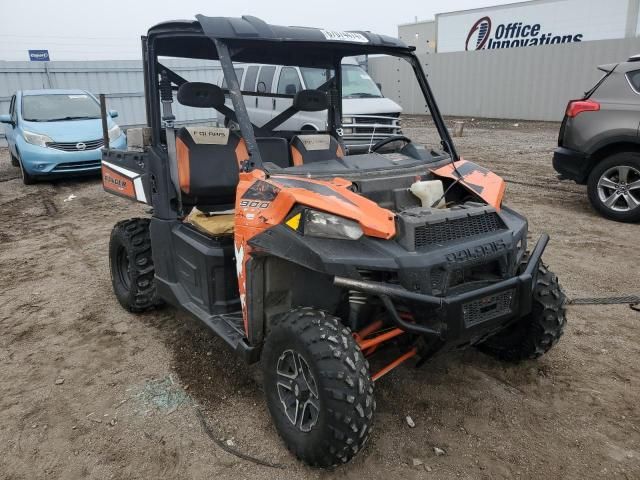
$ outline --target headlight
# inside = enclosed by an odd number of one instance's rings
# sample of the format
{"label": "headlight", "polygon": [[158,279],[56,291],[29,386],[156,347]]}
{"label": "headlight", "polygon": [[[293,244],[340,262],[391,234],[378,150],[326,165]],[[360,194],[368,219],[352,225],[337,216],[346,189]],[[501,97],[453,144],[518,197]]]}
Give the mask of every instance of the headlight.
{"label": "headlight", "polygon": [[305,216],[303,227],[304,229],[304,235],[316,237],[336,239],[347,239],[356,240],[362,237],[363,232],[360,226],[357,222],[350,220],[331,214],[313,210],[307,210]]}
{"label": "headlight", "polygon": [[343,125],[347,124],[351,124],[354,123],[352,117],[342,117],[342,123]]}
{"label": "headlight", "polygon": [[37,146],[46,147],[48,142],[53,142],[51,138],[45,135],[30,132],[26,131],[23,131],[23,135],[26,142]]}
{"label": "headlight", "polygon": [[119,138],[121,136],[122,132],[119,126],[115,125],[108,130],[109,141],[112,142]]}
{"label": "headlight", "polygon": [[343,134],[352,134],[354,133],[354,129],[352,128],[343,128]]}

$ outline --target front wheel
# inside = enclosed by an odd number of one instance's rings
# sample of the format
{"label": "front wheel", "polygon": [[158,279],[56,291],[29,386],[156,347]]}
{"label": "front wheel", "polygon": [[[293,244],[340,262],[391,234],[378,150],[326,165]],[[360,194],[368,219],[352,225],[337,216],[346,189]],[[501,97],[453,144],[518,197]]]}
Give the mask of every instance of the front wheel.
{"label": "front wheel", "polygon": [[366,361],[349,330],[340,323],[339,319],[314,309],[302,308],[291,311],[275,322],[267,336],[263,353],[263,373],[267,404],[277,430],[292,454],[313,467],[332,467],[349,461],[363,448],[370,435],[375,407],[372,382]]}
{"label": "front wheel", "polygon": [[32,185],[36,183],[36,178],[27,171],[24,166],[22,161],[18,157],[17,161],[21,172],[21,177],[24,185]]}
{"label": "front wheel", "polygon": [[115,295],[121,305],[126,309],[132,312],[141,312],[161,304],[156,294],[155,281],[155,272],[152,255],[148,219],[136,218],[120,222],[114,226],[111,234],[109,246],[109,259],[111,278]]}
{"label": "front wheel", "polygon": [[640,153],[630,152],[622,152],[611,156],[597,164],[591,173],[588,180],[588,193],[589,199],[594,208],[607,218],[622,222],[635,222],[640,221]]}
{"label": "front wheel", "polygon": [[540,263],[534,288],[532,301],[533,305],[530,313],[502,331],[478,345],[479,350],[501,360],[515,362],[538,358],[550,350],[559,340],[563,334],[566,323],[566,297],[558,281],[557,276],[548,269],[544,264]]}

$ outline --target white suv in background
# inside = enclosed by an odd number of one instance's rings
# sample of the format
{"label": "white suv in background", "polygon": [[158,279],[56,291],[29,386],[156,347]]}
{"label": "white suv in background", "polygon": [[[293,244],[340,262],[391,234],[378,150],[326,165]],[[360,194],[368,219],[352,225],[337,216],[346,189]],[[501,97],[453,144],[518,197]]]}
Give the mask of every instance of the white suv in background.
{"label": "white suv in background", "polygon": [[[402,109],[399,105],[382,95],[380,89],[363,68],[354,60],[344,59],[342,64],[343,126],[343,140],[350,153],[366,151],[370,146],[387,137],[401,134],[400,116]],[[316,89],[327,80],[325,69],[276,65],[254,64],[235,64],[235,70],[242,89],[249,116],[255,125],[261,126],[292,105],[292,99],[288,98],[251,95],[250,92],[292,95],[303,89]],[[321,112],[301,112],[279,126],[276,130],[301,131],[326,131],[327,111]],[[218,113],[218,124],[224,123],[224,117]]]}

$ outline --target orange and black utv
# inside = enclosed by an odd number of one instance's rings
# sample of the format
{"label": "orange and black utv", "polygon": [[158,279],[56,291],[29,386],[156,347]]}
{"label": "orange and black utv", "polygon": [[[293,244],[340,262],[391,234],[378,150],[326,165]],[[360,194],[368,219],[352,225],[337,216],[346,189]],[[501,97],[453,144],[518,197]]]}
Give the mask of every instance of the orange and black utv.
{"label": "orange and black utv", "polygon": [[[395,367],[415,356],[419,365],[437,352],[472,346],[504,360],[532,359],[546,353],[561,337],[565,324],[565,297],[556,278],[540,261],[549,237],[545,234],[527,251],[527,220],[502,204],[505,182],[493,173],[458,156],[414,49],[393,38],[362,31],[340,32],[311,28],[274,26],[254,17],[218,18],[198,16],[196,21],[172,21],[153,26],[142,40],[147,120],[151,139],[136,151],[103,150],[102,173],[105,190],[152,206],[151,217],[121,221],[112,231],[109,249],[111,275],[116,297],[124,308],[136,313],[167,302],[201,320],[247,362],[262,362],[267,405],[280,435],[292,453],[310,465],[327,467],[347,462],[367,444],[375,413],[374,383]],[[391,136],[371,145],[368,153],[350,155],[342,140],[342,58],[367,55],[390,55],[409,63],[441,141],[438,145],[420,146],[405,136]],[[295,66],[316,76],[315,89],[297,90],[295,83],[274,94],[260,73],[240,70],[237,64]],[[287,131],[287,119],[311,112],[326,112],[325,131]],[[286,103],[266,121],[255,122],[248,109],[262,101]],[[199,81],[187,81],[174,58],[202,59]],[[212,127],[218,111],[232,128]],[[212,79],[221,71],[223,81]],[[241,89],[238,72],[244,75]]]}

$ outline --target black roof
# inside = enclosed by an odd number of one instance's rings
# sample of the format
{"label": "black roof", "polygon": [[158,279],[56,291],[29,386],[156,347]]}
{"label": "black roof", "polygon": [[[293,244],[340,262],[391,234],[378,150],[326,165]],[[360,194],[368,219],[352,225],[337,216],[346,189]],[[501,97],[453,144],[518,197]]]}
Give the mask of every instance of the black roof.
{"label": "black roof", "polygon": [[[211,49],[211,42],[203,43],[196,38],[203,36],[213,39],[220,39],[236,45],[246,47],[245,53],[234,54],[234,61],[260,61],[267,64],[264,58],[266,48],[274,63],[288,63],[283,61],[285,56],[292,62],[294,56],[300,65],[304,63],[305,56],[300,49],[291,49],[291,43],[313,47],[317,50],[333,51],[342,56],[349,56],[378,53],[407,54],[414,50],[399,39],[366,31],[357,31],[341,32],[317,28],[277,26],[268,24],[259,18],[251,16],[233,17],[211,17],[196,15],[197,20],[178,20],[160,23],[150,28],[147,35],[151,41],[156,36],[157,52],[161,55],[216,59],[215,49]],[[258,49],[262,49],[262,60],[253,60],[259,54]],[[174,37],[186,36],[184,40],[178,41]],[[299,54],[294,54],[291,50],[297,50]],[[166,42],[161,39],[167,37]],[[306,56],[311,52],[307,50]]]}

